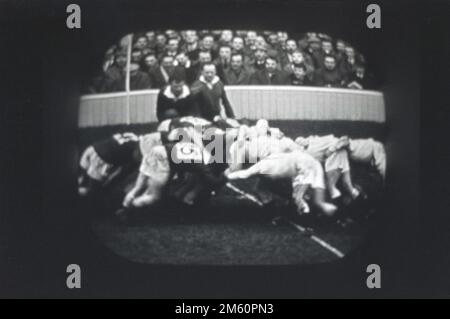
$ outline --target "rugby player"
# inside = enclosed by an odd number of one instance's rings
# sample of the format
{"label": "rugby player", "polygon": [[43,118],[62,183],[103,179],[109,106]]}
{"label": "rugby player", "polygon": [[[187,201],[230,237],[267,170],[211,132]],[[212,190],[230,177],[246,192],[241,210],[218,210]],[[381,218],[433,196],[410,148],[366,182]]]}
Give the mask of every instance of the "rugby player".
{"label": "rugby player", "polygon": [[141,153],[139,147],[139,137],[132,133],[124,133],[122,134],[116,134],[109,138],[95,143],[87,148],[83,153],[80,160],[80,173],[78,179],[78,191],[81,196],[86,196],[92,193],[96,190],[107,185],[127,167],[135,165],[138,166],[141,159]]}

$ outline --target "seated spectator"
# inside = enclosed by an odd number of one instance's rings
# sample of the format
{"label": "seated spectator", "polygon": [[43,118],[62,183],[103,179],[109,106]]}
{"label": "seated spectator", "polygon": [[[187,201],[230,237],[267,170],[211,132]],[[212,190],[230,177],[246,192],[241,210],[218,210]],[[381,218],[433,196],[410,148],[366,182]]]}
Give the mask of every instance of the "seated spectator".
{"label": "seated spectator", "polygon": [[286,72],[278,69],[278,64],[275,58],[269,56],[266,60],[265,69],[258,71],[251,76],[250,83],[256,85],[289,85],[289,74]]}
{"label": "seated spectator", "polygon": [[350,74],[350,75],[346,80],[347,85],[346,86],[351,89],[374,89],[376,85],[375,80],[371,74],[366,72],[365,66],[361,65],[356,65],[355,70],[356,71]]}
{"label": "seated spectator", "polygon": [[101,82],[98,88],[98,92],[114,92],[115,90],[116,82],[121,79],[123,79],[123,70],[127,64],[127,53],[123,51],[118,51],[115,55],[114,63],[106,70],[104,74]]}
{"label": "seated spectator", "polygon": [[[130,91],[137,90],[143,90],[150,89],[152,86],[151,80],[148,74],[142,71],[137,63],[130,63]],[[112,86],[112,92],[126,91],[126,65],[122,71],[121,77],[115,80]]]}
{"label": "seated spectator", "polygon": [[158,121],[162,121],[169,118],[188,116],[198,116],[199,114],[197,104],[194,97],[185,82],[183,71],[181,69],[177,69],[169,81],[169,85],[161,89],[158,95],[156,112],[157,114]]}
{"label": "seated spectator", "polygon": [[175,68],[174,63],[174,58],[170,56],[166,56],[162,58],[162,60],[161,65],[150,73],[152,79],[153,87],[153,88],[157,88],[160,89],[164,87],[169,84],[169,80],[173,73]]}
{"label": "seated spectator", "polygon": [[225,71],[225,81],[224,81],[226,85],[250,85],[250,73],[245,69],[244,64],[244,59],[242,54],[233,54],[231,60],[231,68]]}
{"label": "seated spectator", "polygon": [[292,75],[291,73],[290,76],[290,84],[296,86],[313,86],[313,82],[311,81],[307,75],[307,69],[305,65],[304,64],[300,64],[294,66]]}
{"label": "seated spectator", "polygon": [[234,113],[225,91],[224,85],[216,74],[216,67],[212,62],[207,64],[203,65],[202,74],[199,80],[194,83],[191,88],[192,93],[199,96],[199,104],[200,116],[211,121],[217,116],[224,118],[234,118]]}
{"label": "seated spectator", "polygon": [[314,75],[314,81],[317,86],[334,87],[341,87],[345,84],[344,78],[337,68],[336,58],[333,56],[325,56],[324,61],[324,67],[317,70]]}

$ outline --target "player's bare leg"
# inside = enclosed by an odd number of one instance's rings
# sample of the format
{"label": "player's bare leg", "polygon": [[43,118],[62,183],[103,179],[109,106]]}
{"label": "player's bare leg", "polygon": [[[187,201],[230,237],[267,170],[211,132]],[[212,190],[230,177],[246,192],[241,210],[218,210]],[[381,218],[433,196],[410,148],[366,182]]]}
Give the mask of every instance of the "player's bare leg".
{"label": "player's bare leg", "polygon": [[340,169],[333,169],[335,170],[328,171],[324,174],[326,174],[326,180],[327,188],[329,192],[332,199],[335,199],[340,197],[341,196],[341,192],[337,189],[336,185],[342,174],[342,173]]}
{"label": "player's bare leg", "polygon": [[334,215],[337,211],[338,210],[337,206],[326,201],[326,190],[321,188],[313,188],[313,202],[316,207],[325,215],[330,217]]}
{"label": "player's bare leg", "polygon": [[351,178],[351,174],[350,171],[346,171],[342,173],[342,184],[345,189],[351,197],[354,200],[359,197],[360,193],[360,192],[354,185]]}

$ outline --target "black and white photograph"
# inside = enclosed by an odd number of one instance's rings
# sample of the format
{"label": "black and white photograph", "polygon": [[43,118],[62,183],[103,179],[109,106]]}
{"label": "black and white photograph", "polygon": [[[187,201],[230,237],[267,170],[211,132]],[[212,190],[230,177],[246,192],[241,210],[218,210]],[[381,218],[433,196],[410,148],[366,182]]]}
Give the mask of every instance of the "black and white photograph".
{"label": "black and white photograph", "polygon": [[[1,35],[11,56],[8,68],[16,75],[3,85],[11,94],[3,128],[8,141],[1,154],[18,151],[20,161],[5,157],[1,184],[0,296],[7,298],[174,298],[372,298],[449,297],[450,285],[444,249],[425,240],[449,247],[444,232],[430,224],[440,214],[438,201],[423,201],[423,190],[438,199],[447,199],[446,190],[421,178],[443,178],[448,169],[431,164],[436,173],[429,177],[420,170],[429,160],[421,155],[424,147],[432,148],[437,141],[425,138],[425,123],[445,122],[445,113],[437,117],[424,114],[428,91],[424,86],[445,69],[430,67],[446,54],[445,36],[434,32],[450,7],[441,0],[427,6],[423,1],[230,1],[45,1],[3,2]],[[179,301],[168,315],[251,314],[255,316],[281,313],[281,308],[268,303],[234,306],[200,303],[197,309]],[[16,169],[27,177],[17,179]],[[13,29],[13,20],[23,25]]]}

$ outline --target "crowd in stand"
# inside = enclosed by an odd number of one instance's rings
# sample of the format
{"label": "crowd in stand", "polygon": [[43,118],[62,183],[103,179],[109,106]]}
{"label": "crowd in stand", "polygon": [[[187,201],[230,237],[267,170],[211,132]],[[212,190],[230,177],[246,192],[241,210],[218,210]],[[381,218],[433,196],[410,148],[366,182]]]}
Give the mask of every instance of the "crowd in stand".
{"label": "crowd in stand", "polygon": [[[376,84],[372,75],[367,71],[365,58],[353,47],[342,39],[333,39],[329,35],[310,32],[301,36],[299,40],[292,38],[285,32],[267,32],[223,30],[217,31],[196,31],[192,30],[182,31],[168,30],[163,32],[150,31],[145,33],[133,35],[130,63],[130,90],[163,89],[169,84],[172,76],[176,73],[183,76],[187,85],[191,86],[202,77],[205,65],[213,65],[218,79],[225,85],[283,85],[333,87],[356,89],[375,89]],[[126,90],[126,79],[129,36],[124,38],[107,51],[101,74],[96,77],[89,89],[89,93],[118,92]]]}

